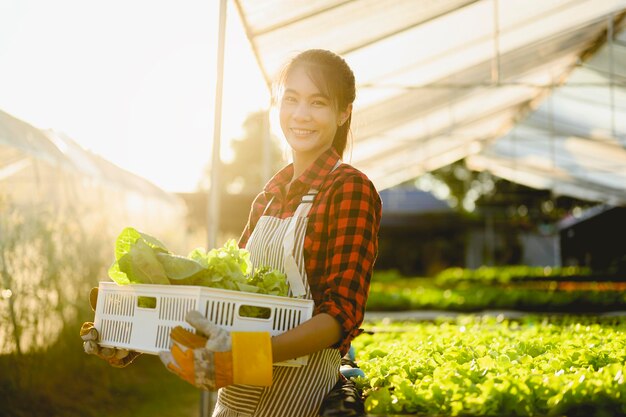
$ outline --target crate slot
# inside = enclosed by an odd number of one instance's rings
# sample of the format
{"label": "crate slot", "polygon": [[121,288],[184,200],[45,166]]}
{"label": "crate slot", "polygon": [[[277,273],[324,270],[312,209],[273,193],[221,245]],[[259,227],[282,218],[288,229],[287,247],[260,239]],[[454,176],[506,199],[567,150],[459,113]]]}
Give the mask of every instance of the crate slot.
{"label": "crate slot", "polygon": [[157,329],[156,341],[155,342],[155,347],[160,350],[165,350],[169,349],[170,345],[170,333],[174,326],[167,326],[159,325]]}
{"label": "crate slot", "polygon": [[290,327],[292,311],[285,308],[284,313],[283,330],[288,330]]}
{"label": "crate slot", "polygon": [[130,343],[130,341],[132,330],[132,323],[123,321],[115,320],[103,320],[101,328],[102,340],[113,342],[122,343]]}
{"label": "crate slot", "polygon": [[[157,329],[156,337],[154,347],[158,350],[166,350],[170,349],[171,338],[170,335],[171,332],[175,326],[159,325]],[[190,331],[195,333],[195,330],[181,326],[181,327],[185,328]]]}
{"label": "crate slot", "polygon": [[280,330],[283,331],[287,330],[288,328],[288,310],[284,309],[281,309],[281,314],[282,318],[281,322],[281,326]]}
{"label": "crate slot", "polygon": [[228,326],[233,326],[234,321],[235,307],[235,303],[229,303],[225,302],[226,310],[226,314],[222,317],[224,317],[224,320],[220,324]]}
{"label": "crate slot", "polygon": [[276,318],[273,329],[277,331],[282,331],[284,328],[283,323],[284,325],[284,309],[280,308],[276,310]]}
{"label": "crate slot", "polygon": [[161,300],[161,307],[159,311],[159,319],[164,320],[183,321],[187,312],[196,308],[196,303],[194,299],[182,298],[163,297]]}
{"label": "crate slot", "polygon": [[281,310],[280,309],[276,309],[275,311],[273,324],[272,329],[272,330],[277,331],[280,327],[280,314]]}
{"label": "crate slot", "polygon": [[222,301],[210,301],[210,299],[207,303],[206,312],[205,316],[211,321],[215,324],[223,326],[233,326],[234,321],[235,303]]}
{"label": "crate slot", "polygon": [[273,324],[273,330],[281,332],[288,330],[300,324],[302,316],[300,311],[293,310],[291,309],[277,308],[274,317]]}
{"label": "crate slot", "polygon": [[105,313],[109,315],[115,315],[132,317],[134,314],[134,307],[136,303],[134,295],[130,294],[117,294],[107,294],[105,300]]}

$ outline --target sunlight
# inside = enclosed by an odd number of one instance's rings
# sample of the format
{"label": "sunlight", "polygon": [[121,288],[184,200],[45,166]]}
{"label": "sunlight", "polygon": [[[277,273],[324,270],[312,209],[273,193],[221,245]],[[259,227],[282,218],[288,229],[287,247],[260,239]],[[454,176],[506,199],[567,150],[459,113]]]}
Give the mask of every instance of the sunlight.
{"label": "sunlight", "polygon": [[[49,2],[42,0],[9,0],[3,3],[0,19],[0,57],[3,63],[0,69],[0,109],[36,127],[65,133],[81,146],[169,191],[194,191],[211,158],[214,116],[218,2],[193,0],[174,6],[142,0],[130,3],[115,0],[102,4],[72,0]],[[227,28],[222,118],[222,158],[233,158],[228,141],[241,135],[241,126],[248,114],[269,107],[269,93],[254,57],[234,5],[229,1]],[[143,30],[136,31],[139,20]]]}

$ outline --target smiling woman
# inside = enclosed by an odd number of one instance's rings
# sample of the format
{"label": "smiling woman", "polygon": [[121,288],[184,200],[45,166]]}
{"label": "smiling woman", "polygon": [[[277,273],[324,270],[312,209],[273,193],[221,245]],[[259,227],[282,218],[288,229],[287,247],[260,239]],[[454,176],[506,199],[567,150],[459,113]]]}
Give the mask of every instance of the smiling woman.
{"label": "smiling woman", "polygon": [[[285,273],[289,286],[289,295],[314,300],[315,308],[311,319],[275,337],[262,339],[262,331],[253,336],[267,342],[255,344],[256,355],[264,360],[253,360],[236,347],[241,333],[232,334],[232,346],[194,346],[193,355],[184,360],[174,347],[161,358],[169,369],[188,369],[187,372],[174,372],[198,388],[220,387],[213,417],[255,416],[256,417],[318,417],[323,399],[335,388],[343,392],[345,380],[340,373],[341,356],[348,353],[351,341],[360,333],[377,246],[381,211],[380,197],[370,180],[361,172],[341,160],[346,145],[351,118],[352,103],[355,97],[355,78],[344,59],[327,50],[309,50],[299,54],[287,64],[278,82],[280,123],[294,161],[275,174],[253,202],[248,222],[238,244],[248,250],[253,265],[265,265]],[[263,375],[262,381],[242,378],[220,381],[218,376],[249,368]],[[307,365],[302,367],[272,367],[272,364],[306,355],[310,356]],[[198,330],[215,327],[208,319],[198,318],[193,324]],[[182,358],[173,367],[169,357]]]}

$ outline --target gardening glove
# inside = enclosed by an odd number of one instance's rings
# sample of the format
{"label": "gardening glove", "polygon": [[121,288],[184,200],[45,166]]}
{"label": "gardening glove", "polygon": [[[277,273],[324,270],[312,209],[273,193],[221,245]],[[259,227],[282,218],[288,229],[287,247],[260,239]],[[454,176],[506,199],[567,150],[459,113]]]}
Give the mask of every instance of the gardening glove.
{"label": "gardening glove", "polygon": [[177,325],[170,333],[171,343],[170,350],[159,353],[160,358],[167,369],[198,388],[211,391],[233,384],[243,384],[261,386],[270,386],[272,382],[272,361],[271,340],[269,332],[228,332],[206,319],[199,311],[188,311],[185,320],[196,330],[196,334]]}
{"label": "gardening glove", "polygon": [[[138,352],[109,347],[103,347],[98,344],[99,336],[98,332],[93,322],[86,322],[81,325],[80,335],[83,340],[83,348],[86,353],[95,355],[105,360],[112,366],[122,368],[130,364],[140,353]],[[89,297],[91,308],[95,311],[98,295],[98,288],[92,288]]]}

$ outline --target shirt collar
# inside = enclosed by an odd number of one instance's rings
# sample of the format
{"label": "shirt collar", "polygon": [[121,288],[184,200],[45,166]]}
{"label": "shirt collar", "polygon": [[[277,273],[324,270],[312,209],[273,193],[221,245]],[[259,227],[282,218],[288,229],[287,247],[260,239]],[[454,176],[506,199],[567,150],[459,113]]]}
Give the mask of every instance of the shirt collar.
{"label": "shirt collar", "polygon": [[[322,153],[291,185],[291,190],[306,188],[305,192],[309,189],[320,189],[327,174],[330,173],[340,158],[334,147],[331,147]],[[291,181],[293,174],[293,164],[289,164],[277,173],[267,184],[264,188],[265,192],[273,194],[280,193],[281,188]]]}

